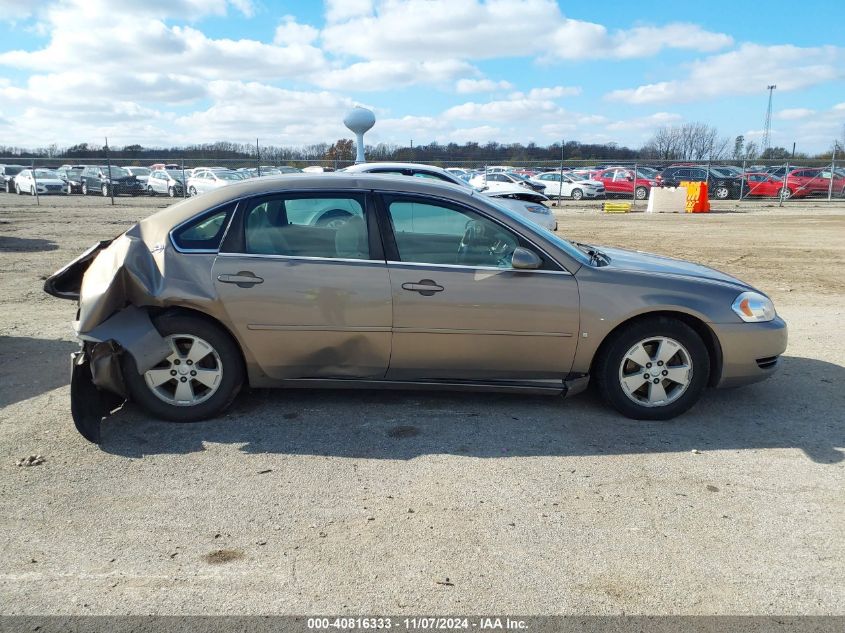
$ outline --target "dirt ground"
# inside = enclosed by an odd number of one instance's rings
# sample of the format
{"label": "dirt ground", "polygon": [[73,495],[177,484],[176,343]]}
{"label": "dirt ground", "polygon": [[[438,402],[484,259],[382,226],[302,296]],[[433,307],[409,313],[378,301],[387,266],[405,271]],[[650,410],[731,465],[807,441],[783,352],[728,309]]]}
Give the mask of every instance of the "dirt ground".
{"label": "dirt ground", "polygon": [[[74,431],[69,412],[68,356],[76,347],[70,325],[76,306],[43,294],[43,279],[98,239],[112,237],[170,200],[120,198],[114,208],[103,198],[32,198],[0,193],[0,612],[6,614],[194,613],[525,614],[845,614],[845,295],[845,204],[791,201],[782,209],[771,203],[723,203],[710,215],[602,215],[596,203],[565,203],[556,209],[562,235],[576,240],[632,248],[695,260],[734,274],[769,293],[790,327],[790,344],[780,372],[767,382],[731,391],[710,391],[693,411],[670,423],[644,423],[621,419],[589,393],[570,400],[510,395],[383,392],[258,391],[242,395],[225,418],[200,424],[172,425],[151,419],[130,405],[106,422],[102,446],[89,445]],[[46,457],[42,465],[19,468],[16,461],[34,453]]]}

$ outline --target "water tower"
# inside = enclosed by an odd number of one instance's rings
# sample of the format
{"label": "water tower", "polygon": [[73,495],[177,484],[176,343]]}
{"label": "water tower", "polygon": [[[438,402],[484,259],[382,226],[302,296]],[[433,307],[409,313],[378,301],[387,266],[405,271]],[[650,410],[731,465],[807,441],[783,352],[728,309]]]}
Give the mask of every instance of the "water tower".
{"label": "water tower", "polygon": [[373,112],[361,106],[355,106],[345,117],[343,121],[346,127],[356,135],[357,154],[356,159],[356,163],[365,163],[363,134],[373,127],[375,123],[375,117]]}

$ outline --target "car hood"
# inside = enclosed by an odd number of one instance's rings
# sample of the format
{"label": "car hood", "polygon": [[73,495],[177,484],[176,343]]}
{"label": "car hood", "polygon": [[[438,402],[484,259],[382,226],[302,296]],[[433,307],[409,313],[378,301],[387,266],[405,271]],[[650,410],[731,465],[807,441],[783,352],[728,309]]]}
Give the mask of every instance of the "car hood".
{"label": "car hood", "polygon": [[654,254],[617,248],[608,248],[599,246],[598,249],[609,256],[610,262],[607,268],[634,272],[642,272],[654,274],[678,276],[714,281],[730,284],[745,290],[753,289],[749,284],[727,274],[709,267],[687,261]]}
{"label": "car hood", "polygon": [[64,181],[60,179],[54,178],[37,178],[37,183],[40,185],[64,185]]}

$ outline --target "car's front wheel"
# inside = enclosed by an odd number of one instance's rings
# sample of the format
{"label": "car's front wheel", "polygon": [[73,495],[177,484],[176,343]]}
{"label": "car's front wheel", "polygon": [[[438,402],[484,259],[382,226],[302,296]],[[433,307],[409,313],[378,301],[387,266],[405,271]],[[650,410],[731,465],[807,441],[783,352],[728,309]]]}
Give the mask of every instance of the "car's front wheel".
{"label": "car's front wheel", "polygon": [[73,189],[71,184],[69,182],[66,186],[66,192],[69,196],[70,195],[73,193]]}
{"label": "car's front wheel", "polygon": [[730,195],[730,192],[728,188],[724,186],[718,186],[715,190],[714,194],[717,199],[722,200],[728,199]]}
{"label": "car's front wheel", "polygon": [[571,194],[571,198],[574,200],[581,200],[583,197],[583,192],[580,188],[576,188],[572,190]]}
{"label": "car's front wheel", "polygon": [[235,343],[229,335],[216,325],[201,318],[175,314],[164,314],[153,319],[154,325],[170,346],[172,354],[143,374],[139,374],[131,355],[124,354],[124,378],[133,400],[157,417],[178,422],[194,422],[217,415],[230,405],[239,391],[244,379],[244,371],[241,357]]}
{"label": "car's front wheel", "polygon": [[647,420],[665,420],[670,419],[690,409],[699,399],[707,385],[710,371],[710,358],[706,347],[700,336],[691,327],[680,321],[666,317],[656,317],[637,321],[615,333],[603,346],[594,368],[595,376],[602,398],[626,417]]}
{"label": "car's front wheel", "polygon": [[109,195],[109,189],[107,184],[103,183],[101,187],[101,193],[103,197],[108,197]]}
{"label": "car's front wheel", "polygon": [[644,187],[637,187],[635,191],[635,196],[637,200],[644,200],[648,198],[648,189]]}
{"label": "car's front wheel", "polygon": [[169,197],[173,198],[177,195],[176,194],[175,188],[171,187],[168,188],[168,193]]}
{"label": "car's front wheel", "polygon": [[191,197],[193,197],[197,195],[197,191],[195,187],[193,186],[191,186],[188,191],[188,195]]}

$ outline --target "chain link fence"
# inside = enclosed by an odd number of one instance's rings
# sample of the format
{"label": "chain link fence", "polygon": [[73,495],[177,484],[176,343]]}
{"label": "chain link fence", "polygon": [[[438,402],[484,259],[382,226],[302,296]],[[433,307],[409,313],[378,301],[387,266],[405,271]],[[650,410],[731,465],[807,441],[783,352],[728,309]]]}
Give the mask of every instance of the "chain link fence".
{"label": "chain link fence", "polygon": [[[604,184],[607,197],[644,200],[652,187],[673,186],[684,180],[707,181],[711,199],[775,201],[782,205],[810,199],[834,201],[845,198],[845,159],[834,156],[831,160],[763,160],[757,159],[715,161],[601,160],[516,161],[505,164],[499,162],[479,160],[455,161],[431,161],[427,164],[449,169],[455,175],[468,181],[475,178],[475,182],[499,178],[493,174],[503,173],[534,179],[546,172],[561,172],[574,178],[596,180]],[[354,162],[328,159],[287,161],[282,164],[269,164],[261,159],[252,158],[114,158],[105,153],[83,159],[0,157],[0,191],[15,192],[13,171],[17,169],[60,170],[73,166],[82,166],[165,168],[173,172],[182,183],[177,195],[188,197],[189,181],[197,169],[226,169],[240,172],[245,178],[278,173],[290,169],[318,172],[339,170]],[[547,187],[546,194],[557,198],[553,187]],[[49,193],[37,186],[32,194]],[[79,193],[69,188],[68,193]]]}

